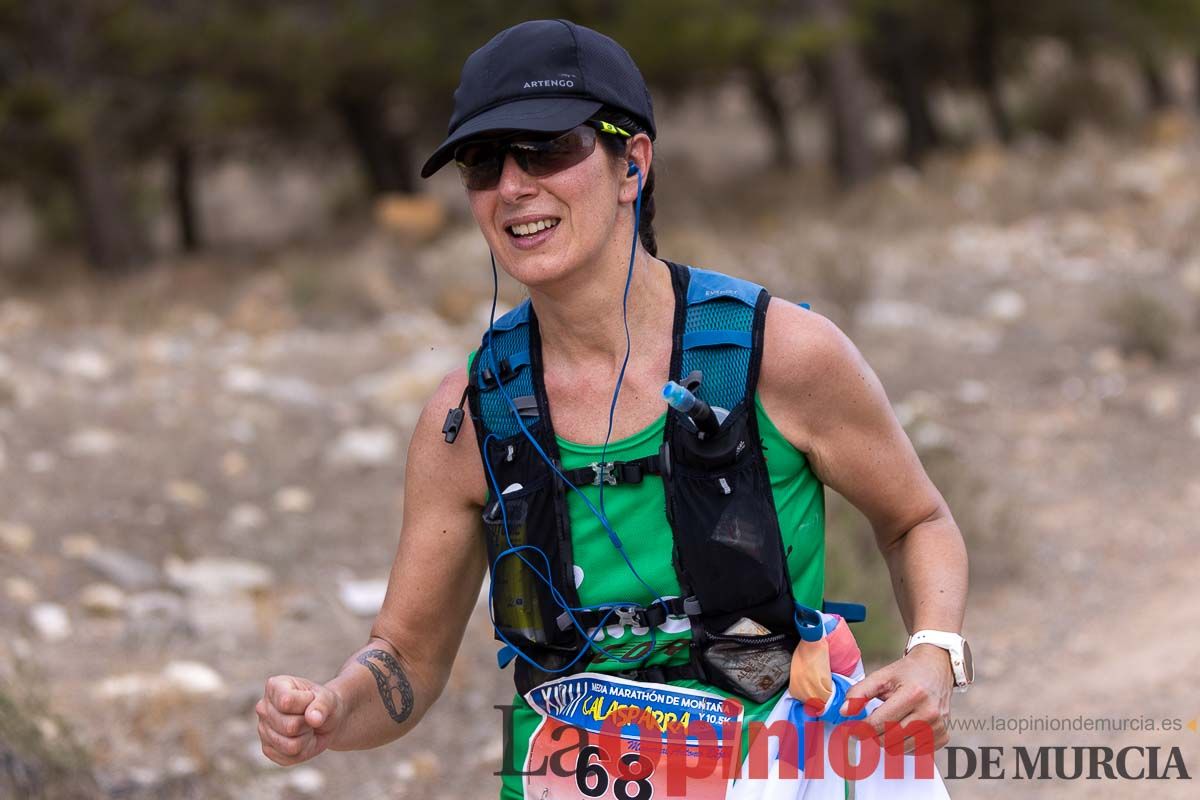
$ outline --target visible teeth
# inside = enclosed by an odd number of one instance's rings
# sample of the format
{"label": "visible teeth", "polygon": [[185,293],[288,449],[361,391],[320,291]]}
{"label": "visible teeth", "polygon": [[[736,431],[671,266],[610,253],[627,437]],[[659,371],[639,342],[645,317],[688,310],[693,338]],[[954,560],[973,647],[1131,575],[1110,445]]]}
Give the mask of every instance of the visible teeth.
{"label": "visible teeth", "polygon": [[523,236],[530,235],[545,229],[555,226],[559,220],[551,219],[542,219],[533,223],[513,225],[511,229],[514,234]]}

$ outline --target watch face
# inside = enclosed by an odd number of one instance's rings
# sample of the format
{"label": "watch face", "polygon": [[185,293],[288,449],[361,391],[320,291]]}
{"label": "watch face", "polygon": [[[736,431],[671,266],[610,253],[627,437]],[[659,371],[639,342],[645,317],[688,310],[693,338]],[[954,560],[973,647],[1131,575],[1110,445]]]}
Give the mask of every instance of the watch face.
{"label": "watch face", "polygon": [[970,648],[966,640],[964,638],[962,641],[963,661],[965,673],[965,677],[968,684],[973,682],[974,675],[973,660]]}

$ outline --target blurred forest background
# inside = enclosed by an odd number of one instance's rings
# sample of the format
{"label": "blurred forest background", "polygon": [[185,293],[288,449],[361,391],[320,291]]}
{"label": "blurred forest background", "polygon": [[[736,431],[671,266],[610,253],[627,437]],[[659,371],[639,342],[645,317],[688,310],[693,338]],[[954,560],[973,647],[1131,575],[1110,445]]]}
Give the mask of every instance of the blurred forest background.
{"label": "blurred forest background", "polygon": [[[511,674],[498,671],[482,594],[447,689],[416,735],[372,753],[332,753],[285,771],[261,756],[253,706],[273,673],[327,679],[364,640],[380,601],[399,532],[406,441],[438,379],[477,345],[492,301],[487,255],[452,168],[421,182],[417,168],[443,135],[463,59],[503,27],[528,18],[567,17],[610,35],[632,52],[656,99],[657,233],[663,257],[746,276],[835,320],[865,355],[969,542],[972,586],[967,628],[978,659],[979,687],[953,701],[959,718],[1028,713],[1172,716],[1197,710],[1181,690],[1200,655],[1200,605],[1195,524],[1200,502],[1200,62],[1200,0],[714,0],[438,2],[423,0],[0,0],[0,798],[192,798],[495,797],[501,748],[499,704],[511,699]],[[863,516],[829,493],[827,596],[869,603],[872,618],[854,630],[872,667],[895,658],[904,640],[887,572]],[[1023,784],[1023,797],[1129,796],[1127,783]],[[1114,600],[1137,609],[1137,646],[1111,647]],[[1003,782],[962,780],[950,787],[955,798],[983,797]],[[1006,745],[1016,737],[960,730],[954,745]],[[1142,687],[1136,708],[1113,694],[1113,675]],[[1110,732],[1077,743],[1124,746],[1130,737]],[[501,305],[518,302],[521,288],[501,280]],[[1158,731],[1135,744],[1179,744]],[[1164,781],[1155,796],[1189,796]]]}
{"label": "blurred forest background", "polygon": [[[824,162],[845,186],[860,182],[895,157],[917,166],[935,150],[965,146],[967,137],[990,136],[1008,144],[1026,130],[1062,139],[1079,120],[1127,123],[1130,110],[1096,68],[1101,59],[1122,59],[1141,82],[1145,110],[1200,106],[1200,5],[1194,0],[1049,0],[1032,4],[984,0],[751,0],[737,3],[697,0],[453,3],[377,0],[271,2],[264,0],[5,0],[0,3],[0,185],[16,187],[36,219],[39,242],[78,245],[96,269],[110,271],[144,266],[156,253],[202,250],[208,241],[199,198],[212,165],[269,150],[340,153],[356,163],[360,190],[371,196],[420,193],[419,161],[444,128],[461,62],[495,31],[524,19],[562,15],[610,34],[630,50],[661,103],[737,80],[749,91],[758,123],[771,142],[771,164],[784,169],[801,161],[790,121],[799,106],[821,108],[827,128]],[[938,114],[936,99],[945,89],[972,96],[986,108],[988,130],[970,129]],[[869,115],[878,94],[900,119],[903,131],[891,152],[878,152]],[[1030,53],[1049,38],[1063,45],[1050,87],[1029,74]],[[155,214],[169,214],[172,233],[154,238],[150,230]],[[1177,75],[1181,57],[1190,75]]]}

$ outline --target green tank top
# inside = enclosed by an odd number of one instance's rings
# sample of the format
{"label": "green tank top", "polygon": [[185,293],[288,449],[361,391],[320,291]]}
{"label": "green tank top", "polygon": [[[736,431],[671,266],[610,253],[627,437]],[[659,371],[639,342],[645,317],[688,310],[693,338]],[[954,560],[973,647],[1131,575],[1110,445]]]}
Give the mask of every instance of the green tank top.
{"label": "green tank top", "polygon": [[[795,601],[819,609],[824,593],[825,534],[824,488],[812,471],[805,455],[788,442],[768,417],[756,395],[756,411]],[[672,563],[672,533],[666,517],[664,487],[660,476],[648,476],[640,483],[604,487],[604,510],[634,568],[645,582],[663,597],[679,596],[680,589]],[[628,601],[647,607],[655,598],[630,571],[612,544],[606,531],[577,494],[567,491],[577,592],[582,606]],[[528,743],[542,717],[517,694],[511,720],[513,739],[512,762],[503,766],[501,800],[523,798],[521,771],[525,765]],[[648,630],[608,625],[596,644],[610,651],[612,658],[595,652],[586,670],[593,672],[618,672],[635,666],[614,659],[642,657],[651,648]],[[629,437],[609,443],[605,456],[606,461],[627,461],[655,454],[663,440],[664,413],[655,423]],[[652,653],[644,665],[686,662],[690,633],[686,622],[669,620],[659,628]],[[602,446],[579,444],[557,437],[563,469],[583,468],[600,459]],[[739,697],[744,707],[744,723],[766,719],[777,698],[758,705]],[[683,679],[672,683],[729,696],[717,687]],[[595,507],[599,508],[599,486],[580,487]]]}

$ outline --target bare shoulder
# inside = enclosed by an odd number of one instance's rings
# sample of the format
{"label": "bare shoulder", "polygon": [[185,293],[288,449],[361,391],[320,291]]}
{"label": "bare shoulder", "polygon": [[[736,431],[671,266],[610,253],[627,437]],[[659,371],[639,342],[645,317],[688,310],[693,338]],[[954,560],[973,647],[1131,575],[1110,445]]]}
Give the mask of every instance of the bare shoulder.
{"label": "bare shoulder", "polygon": [[462,426],[454,443],[447,443],[442,432],[447,412],[458,406],[468,382],[467,369],[461,365],[447,373],[425,405],[417,422],[409,448],[406,482],[425,489],[436,487],[440,496],[480,508],[486,501],[486,480],[476,444],[476,438],[469,410],[465,408]]}
{"label": "bare shoulder", "polygon": [[878,401],[882,391],[877,379],[856,346],[837,325],[821,314],[777,298],[771,298],[765,322],[763,358],[758,388],[761,401],[772,420],[795,446],[807,452],[820,433],[820,428],[837,417],[847,403]]}

